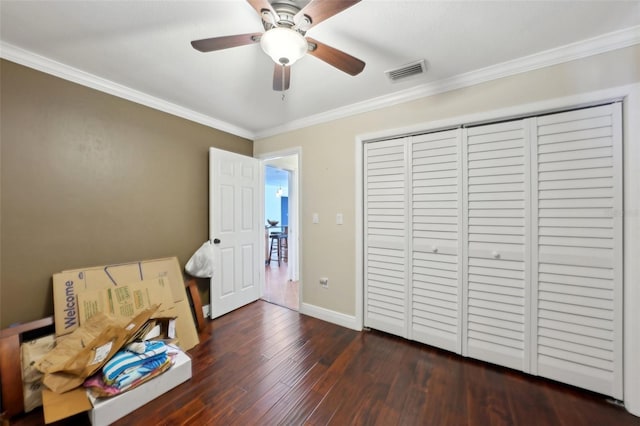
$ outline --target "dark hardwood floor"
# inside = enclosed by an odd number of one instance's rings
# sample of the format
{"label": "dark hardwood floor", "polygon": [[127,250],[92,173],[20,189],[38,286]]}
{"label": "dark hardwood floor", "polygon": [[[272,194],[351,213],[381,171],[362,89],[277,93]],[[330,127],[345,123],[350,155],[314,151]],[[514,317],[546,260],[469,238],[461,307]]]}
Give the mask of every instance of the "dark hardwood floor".
{"label": "dark hardwood floor", "polygon": [[[455,355],[378,332],[358,332],[327,323],[263,301],[259,301],[210,322],[201,335],[201,344],[189,352],[193,360],[193,378],[117,422],[116,425],[225,425],[229,424],[246,425],[328,425],[536,425],[640,425],[640,418],[632,416],[621,407],[608,402],[602,396]],[[42,410],[15,418],[15,425],[42,425]],[[59,424],[88,425],[87,415],[80,415]]]}

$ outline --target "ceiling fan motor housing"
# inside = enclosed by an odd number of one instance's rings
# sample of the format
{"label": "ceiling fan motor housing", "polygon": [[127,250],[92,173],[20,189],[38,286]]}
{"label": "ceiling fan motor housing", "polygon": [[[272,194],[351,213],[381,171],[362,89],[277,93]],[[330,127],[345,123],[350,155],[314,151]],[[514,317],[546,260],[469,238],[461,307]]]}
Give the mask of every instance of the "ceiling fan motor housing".
{"label": "ceiling fan motor housing", "polygon": [[280,27],[293,28],[296,24],[294,18],[300,10],[298,6],[292,3],[284,3],[278,2],[273,4],[272,3],[273,10],[278,15],[274,17],[275,25],[263,19],[263,25],[267,31],[275,26],[276,27]]}

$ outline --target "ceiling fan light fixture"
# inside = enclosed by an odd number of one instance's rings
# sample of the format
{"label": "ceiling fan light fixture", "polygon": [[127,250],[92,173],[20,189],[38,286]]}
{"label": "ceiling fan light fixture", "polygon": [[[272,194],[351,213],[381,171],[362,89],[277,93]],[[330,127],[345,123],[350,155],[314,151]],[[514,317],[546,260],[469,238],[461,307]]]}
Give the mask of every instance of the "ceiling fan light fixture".
{"label": "ceiling fan light fixture", "polygon": [[270,56],[275,63],[281,65],[291,65],[306,54],[308,47],[308,43],[302,34],[292,29],[284,27],[277,27],[266,31],[262,36],[260,42],[262,48],[265,53]]}

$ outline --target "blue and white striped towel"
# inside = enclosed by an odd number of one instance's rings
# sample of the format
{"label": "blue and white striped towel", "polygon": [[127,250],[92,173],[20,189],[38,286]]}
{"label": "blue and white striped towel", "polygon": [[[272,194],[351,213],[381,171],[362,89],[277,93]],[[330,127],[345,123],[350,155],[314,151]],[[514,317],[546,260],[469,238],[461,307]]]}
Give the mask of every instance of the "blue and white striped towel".
{"label": "blue and white striped towel", "polygon": [[[113,384],[119,375],[136,367],[142,366],[145,362],[153,360],[157,357],[162,360],[166,359],[167,347],[164,342],[158,341],[144,341],[144,352],[140,353],[136,353],[126,349],[118,352],[104,365],[102,370],[104,382],[108,384]],[[134,346],[134,350],[139,351],[142,349]]]}

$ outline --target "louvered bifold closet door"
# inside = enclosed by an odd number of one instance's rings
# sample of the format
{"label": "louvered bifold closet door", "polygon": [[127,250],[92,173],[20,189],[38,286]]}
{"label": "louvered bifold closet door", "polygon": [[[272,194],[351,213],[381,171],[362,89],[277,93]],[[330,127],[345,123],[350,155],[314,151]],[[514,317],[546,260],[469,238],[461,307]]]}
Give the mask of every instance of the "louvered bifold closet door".
{"label": "louvered bifold closet door", "polygon": [[463,267],[467,283],[464,289],[463,354],[472,357],[523,371],[529,371],[528,316],[528,249],[529,170],[528,133],[525,120],[515,121],[467,128],[463,145],[466,168],[465,203],[466,263]]}
{"label": "louvered bifold closet door", "polygon": [[365,260],[364,264],[365,286],[365,326],[405,337],[407,337],[407,296],[406,285],[408,273],[408,243],[407,206],[408,200],[407,169],[406,164],[408,145],[405,139],[401,139],[371,142],[364,145],[365,174],[364,179],[364,242]]}
{"label": "louvered bifold closet door", "polygon": [[622,399],[622,215],[621,104],[609,105],[550,115],[537,118],[537,151],[533,157],[534,185],[538,208],[533,219],[537,249],[534,253],[534,307],[535,335],[533,367],[537,374]]}
{"label": "louvered bifold closet door", "polygon": [[461,129],[414,136],[411,143],[412,221],[412,271],[410,282],[411,316],[410,327],[411,339],[458,353],[461,351],[461,287],[462,278],[461,245],[462,223],[462,176],[460,172],[461,154],[460,139]]}

